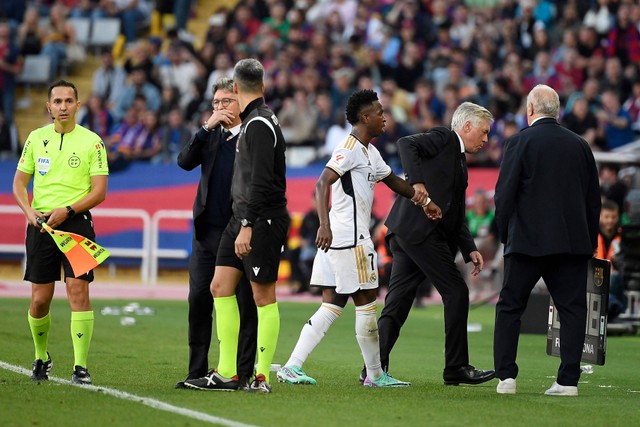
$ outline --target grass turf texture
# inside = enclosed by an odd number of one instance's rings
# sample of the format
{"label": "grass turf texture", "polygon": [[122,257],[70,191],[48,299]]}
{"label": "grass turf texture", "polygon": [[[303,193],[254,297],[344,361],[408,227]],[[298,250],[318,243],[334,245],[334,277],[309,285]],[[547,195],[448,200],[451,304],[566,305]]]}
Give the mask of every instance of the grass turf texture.
{"label": "grass turf texture", "polygon": [[[412,311],[392,356],[391,371],[395,377],[413,382],[407,389],[364,389],[356,381],[363,362],[354,335],[354,309],[350,304],[305,365],[306,372],[318,380],[318,386],[295,386],[278,383],[271,373],[273,394],[223,393],[173,389],[175,382],[184,378],[187,371],[187,302],[138,301],[157,310],[155,316],[138,316],[136,326],[120,326],[120,316],[102,316],[99,309],[106,306],[124,306],[128,301],[93,301],[96,318],[94,336],[89,357],[89,368],[95,385],[119,390],[242,423],[263,426],[421,426],[425,425],[472,426],[526,426],[541,425],[582,426],[587,425],[630,426],[640,424],[638,359],[639,337],[614,337],[609,340],[606,366],[594,366],[594,373],[582,376],[578,398],[544,396],[543,391],[553,383],[559,359],[545,355],[545,335],[522,335],[520,340],[518,394],[511,396],[495,394],[496,380],[477,386],[445,387],[442,382],[443,354],[443,326],[441,305]],[[200,421],[109,396],[50,381],[37,385],[24,375],[0,368],[0,426],[48,425],[53,426],[140,426],[192,426],[205,424]],[[28,299],[0,299],[0,361],[30,369],[33,356],[33,347],[26,319]],[[54,362],[52,376],[70,379],[73,363],[69,324],[69,310],[65,299],[55,299],[52,306],[53,325],[48,346]],[[285,363],[296,341],[302,325],[317,308],[317,304],[280,303],[281,330],[275,363]],[[482,331],[469,334],[471,363],[482,370],[492,367],[493,306],[471,310],[469,321],[482,324]],[[217,362],[217,347],[214,342],[210,356],[211,363]]]}

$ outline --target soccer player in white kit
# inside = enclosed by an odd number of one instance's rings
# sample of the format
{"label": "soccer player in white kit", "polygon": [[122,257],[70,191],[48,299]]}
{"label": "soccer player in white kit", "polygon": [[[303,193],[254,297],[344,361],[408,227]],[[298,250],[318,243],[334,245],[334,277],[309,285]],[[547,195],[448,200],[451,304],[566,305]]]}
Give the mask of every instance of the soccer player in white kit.
{"label": "soccer player in white kit", "polygon": [[[381,181],[395,192],[422,206],[429,217],[434,219],[441,215],[439,207],[431,201],[423,187],[418,191],[392,172],[391,168],[385,163],[377,149],[369,142],[383,132],[385,123],[384,112],[375,92],[371,90],[360,90],[351,95],[346,106],[347,121],[352,124],[352,131],[344,143],[335,149],[316,185],[316,198],[320,222],[316,242],[319,250],[314,261],[311,284],[323,287],[323,304],[304,325],[297,343],[287,363],[276,373],[279,381],[294,384],[316,384],[316,380],[308,376],[302,369],[302,365],[313,350],[320,342],[333,322],[341,315],[350,295],[354,301],[356,313],[355,327],[357,340],[368,372],[363,385],[371,387],[405,387],[411,384],[396,379],[381,369],[376,312],[376,296],[378,284],[377,255],[369,230],[375,183]],[[330,192],[332,196],[332,207],[329,213]]]}

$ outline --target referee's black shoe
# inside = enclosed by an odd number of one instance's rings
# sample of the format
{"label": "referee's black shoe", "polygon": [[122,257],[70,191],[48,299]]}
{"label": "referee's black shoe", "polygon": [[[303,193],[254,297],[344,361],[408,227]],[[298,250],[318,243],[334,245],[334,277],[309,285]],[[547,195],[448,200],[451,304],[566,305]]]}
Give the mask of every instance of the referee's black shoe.
{"label": "referee's black shoe", "polygon": [[33,381],[43,381],[48,380],[48,375],[52,368],[53,364],[49,352],[47,352],[48,359],[45,361],[38,359],[33,362],[32,372],[31,379]]}
{"label": "referee's black shoe", "polygon": [[230,378],[226,378],[222,376],[215,370],[211,370],[207,375],[201,378],[185,380],[184,385],[188,388],[201,390],[222,391],[235,391],[239,389],[239,384],[237,376]]}

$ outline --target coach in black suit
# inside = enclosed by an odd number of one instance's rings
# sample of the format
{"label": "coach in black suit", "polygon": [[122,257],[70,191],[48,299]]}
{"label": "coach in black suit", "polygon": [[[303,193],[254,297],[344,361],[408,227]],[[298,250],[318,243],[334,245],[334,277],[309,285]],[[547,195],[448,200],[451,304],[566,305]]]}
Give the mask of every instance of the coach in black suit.
{"label": "coach in black suit", "polygon": [[584,139],[558,124],[560,105],[558,94],[548,86],[538,85],[527,96],[526,110],[529,127],[507,140],[495,194],[496,218],[501,239],[505,246],[505,273],[503,287],[497,304],[494,339],[494,355],[496,375],[500,380],[497,392],[512,394],[516,392],[515,379],[518,373],[516,358],[522,313],[525,309],[531,290],[539,279],[543,278],[559,312],[561,362],[556,381],[544,394],[555,395],[577,395],[577,385],[580,375],[580,362],[584,340],[587,311],[586,302],[587,263],[596,248],[599,225],[600,197],[597,168],[592,152]]}
{"label": "coach in black suit", "polygon": [[[189,171],[201,165],[201,176],[193,208],[194,234],[192,242],[192,252],[189,263],[189,324],[188,335],[190,351],[188,380],[204,377],[208,371],[208,355],[212,334],[213,299],[210,291],[220,239],[232,213],[230,189],[237,141],[241,126],[240,111],[236,96],[233,92],[233,80],[223,77],[213,85],[213,114],[178,155],[178,166]],[[243,277],[236,290],[240,311],[241,330],[238,348],[238,372],[240,384],[245,384],[253,374],[257,345],[257,312],[249,282]],[[184,388],[184,381],[176,383],[176,388]]]}
{"label": "coach in black suit", "polygon": [[445,384],[456,385],[460,383],[478,384],[494,378],[494,372],[478,370],[468,364],[467,320],[469,305],[469,291],[454,261],[456,253],[460,250],[465,260],[474,264],[473,274],[478,274],[483,266],[483,260],[474,243],[465,222],[465,193],[468,177],[464,152],[475,153],[487,142],[492,116],[489,110],[467,101],[458,107],[453,115],[451,129],[444,127],[436,127],[427,132],[401,138],[397,143],[407,181],[415,187],[426,187],[432,200],[424,209],[427,216],[407,198],[397,198],[386,222],[389,231],[388,237],[393,259],[389,289],[378,324],[379,328],[382,366],[386,371],[389,363],[389,356],[412,305],[418,285],[427,277],[431,280],[443,299],[445,323],[445,368],[443,374]]}

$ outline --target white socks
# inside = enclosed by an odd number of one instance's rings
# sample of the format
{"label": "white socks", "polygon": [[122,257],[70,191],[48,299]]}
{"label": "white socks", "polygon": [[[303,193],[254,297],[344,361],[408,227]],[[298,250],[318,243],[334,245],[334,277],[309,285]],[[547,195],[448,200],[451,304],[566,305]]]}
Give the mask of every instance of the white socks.
{"label": "white socks", "polygon": [[[303,327],[296,345],[290,357],[285,366],[302,366],[310,354],[321,341],[333,322],[342,314],[344,308],[328,303],[322,303],[321,307],[317,310]],[[374,313],[374,321],[375,319],[375,311]]]}
{"label": "white socks", "polygon": [[355,325],[356,337],[362,353],[367,370],[367,376],[371,379],[375,380],[381,376],[383,372],[381,368],[378,329],[376,315],[376,302],[374,301],[368,304],[360,306],[356,306],[355,311],[356,320]]}

